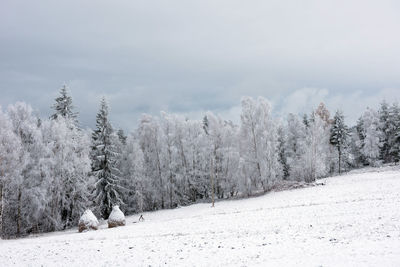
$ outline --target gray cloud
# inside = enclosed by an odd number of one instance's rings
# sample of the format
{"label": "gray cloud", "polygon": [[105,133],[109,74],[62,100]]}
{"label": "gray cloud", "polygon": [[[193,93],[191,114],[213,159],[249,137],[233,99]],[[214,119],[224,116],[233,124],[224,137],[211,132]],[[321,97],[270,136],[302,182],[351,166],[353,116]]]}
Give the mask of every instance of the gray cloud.
{"label": "gray cloud", "polygon": [[364,106],[380,102],[383,97],[392,98],[400,89],[400,37],[398,33],[400,5],[397,1],[231,1],[104,1],[35,1],[5,0],[0,5],[0,105],[5,105],[20,100],[28,101],[45,116],[50,115],[50,107],[62,84],[68,83],[83,125],[93,126],[99,100],[104,94],[109,100],[113,123],[120,128],[132,129],[143,112],[158,114],[160,110],[182,113],[195,117],[208,109],[231,117],[236,116],[241,95],[262,96],[270,99],[279,112],[306,110],[304,104],[313,105],[323,99],[331,110],[340,108],[349,114],[349,120],[353,120],[353,114],[359,115]]}

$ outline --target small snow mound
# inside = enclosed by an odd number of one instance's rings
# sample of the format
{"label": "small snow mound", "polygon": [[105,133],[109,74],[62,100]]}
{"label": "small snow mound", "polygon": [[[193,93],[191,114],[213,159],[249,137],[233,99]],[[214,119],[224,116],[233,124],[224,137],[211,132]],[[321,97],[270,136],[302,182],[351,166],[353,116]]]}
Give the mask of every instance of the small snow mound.
{"label": "small snow mound", "polygon": [[97,230],[98,228],[99,223],[97,219],[93,213],[90,209],[87,209],[80,218],[78,226],[79,228],[79,232],[81,232],[85,230],[91,230],[89,229]]}
{"label": "small snow mound", "polygon": [[108,227],[111,228],[119,226],[123,226],[126,224],[125,219],[125,217],[122,211],[120,210],[118,205],[114,206],[112,211],[108,219]]}

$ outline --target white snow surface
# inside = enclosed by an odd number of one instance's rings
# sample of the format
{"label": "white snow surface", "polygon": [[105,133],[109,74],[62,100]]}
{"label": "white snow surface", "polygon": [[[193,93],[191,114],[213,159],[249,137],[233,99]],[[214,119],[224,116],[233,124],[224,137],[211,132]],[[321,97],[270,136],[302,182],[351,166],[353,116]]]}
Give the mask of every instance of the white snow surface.
{"label": "white snow surface", "polygon": [[83,223],[88,227],[96,227],[100,224],[99,223],[97,219],[93,213],[90,209],[87,209],[83,214],[80,219],[79,221],[79,225],[81,222]]}
{"label": "white snow surface", "polygon": [[354,172],[341,176],[324,179],[325,185],[281,192],[275,192],[256,198],[217,202],[215,208],[211,208],[209,204],[199,204],[173,210],[166,210],[144,213],[145,222],[137,223],[139,215],[127,217],[127,226],[109,229],[105,223],[100,226],[100,230],[80,233],[75,229],[16,240],[0,240],[0,266],[7,266],[151,266],[349,266],[400,266],[400,170],[394,167]]}
{"label": "white snow surface", "polygon": [[117,205],[115,206],[114,206],[110,215],[108,219],[109,222],[121,222],[125,221],[125,217],[123,213],[120,209],[118,205]]}

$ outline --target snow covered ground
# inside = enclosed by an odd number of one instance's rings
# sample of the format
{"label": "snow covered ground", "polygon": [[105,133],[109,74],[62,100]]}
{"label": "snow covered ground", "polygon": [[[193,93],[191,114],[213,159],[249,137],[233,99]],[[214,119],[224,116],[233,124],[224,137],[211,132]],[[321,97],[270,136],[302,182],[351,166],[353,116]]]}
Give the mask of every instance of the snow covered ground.
{"label": "snow covered ground", "polygon": [[388,168],[353,172],[343,176],[324,179],[325,185],[295,190],[271,193],[264,196],[250,199],[219,202],[211,209],[209,204],[200,204],[173,210],[167,210],[143,214],[145,222],[136,223],[138,216],[127,217],[127,226],[118,228],[107,229],[104,223],[99,230],[79,234],[76,229],[17,240],[0,240],[0,266],[66,266],[158,266],[162,265],[175,266],[332,266],[400,266],[400,169],[392,167]]}

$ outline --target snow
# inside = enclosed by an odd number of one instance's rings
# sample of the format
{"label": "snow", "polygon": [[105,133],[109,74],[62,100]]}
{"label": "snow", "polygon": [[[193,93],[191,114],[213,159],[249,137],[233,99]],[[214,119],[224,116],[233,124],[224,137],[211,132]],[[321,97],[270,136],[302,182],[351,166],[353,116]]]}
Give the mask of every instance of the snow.
{"label": "snow", "polygon": [[215,208],[211,208],[209,204],[199,204],[173,210],[165,210],[143,214],[145,222],[138,222],[139,215],[127,217],[127,227],[106,229],[106,224],[101,225],[99,230],[79,234],[76,229],[17,240],[0,240],[0,266],[29,265],[58,266],[62,265],[79,266],[107,265],[136,266],[233,266],[400,266],[400,168],[394,167],[352,172],[346,175],[321,180],[326,185],[279,192],[275,192],[256,198],[241,200],[217,202]]}
{"label": "snow", "polygon": [[108,219],[108,222],[110,223],[117,222],[115,223],[121,222],[125,222],[125,217],[123,213],[120,209],[118,205],[114,206],[110,215]]}
{"label": "snow", "polygon": [[98,220],[97,219],[91,210],[90,211],[89,209],[84,212],[79,221],[79,226],[82,222],[88,229],[91,227],[97,228],[99,224]]}

